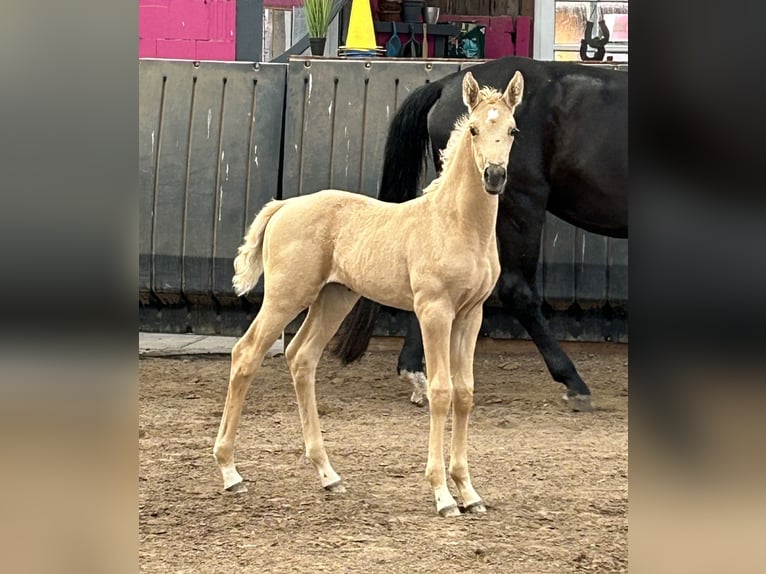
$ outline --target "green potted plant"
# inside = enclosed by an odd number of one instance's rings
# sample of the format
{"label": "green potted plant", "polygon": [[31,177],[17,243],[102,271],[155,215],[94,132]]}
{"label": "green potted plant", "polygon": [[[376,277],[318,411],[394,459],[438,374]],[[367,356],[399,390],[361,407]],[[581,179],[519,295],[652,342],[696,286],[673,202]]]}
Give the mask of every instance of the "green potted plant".
{"label": "green potted plant", "polygon": [[328,28],[330,24],[333,0],[302,0],[308,31],[312,55],[321,56],[324,54],[324,50]]}

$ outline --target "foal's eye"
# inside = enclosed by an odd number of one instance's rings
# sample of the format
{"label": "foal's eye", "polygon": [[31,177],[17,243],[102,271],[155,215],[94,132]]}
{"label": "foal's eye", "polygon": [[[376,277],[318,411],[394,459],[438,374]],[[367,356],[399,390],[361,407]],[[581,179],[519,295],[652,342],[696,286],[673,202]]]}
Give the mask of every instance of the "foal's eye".
{"label": "foal's eye", "polygon": [[510,129],[509,130],[509,135],[514,136],[515,136],[521,131],[514,127]]}
{"label": "foal's eye", "polygon": [[478,131],[474,126],[470,126],[469,130],[472,136],[477,136],[479,132]]}

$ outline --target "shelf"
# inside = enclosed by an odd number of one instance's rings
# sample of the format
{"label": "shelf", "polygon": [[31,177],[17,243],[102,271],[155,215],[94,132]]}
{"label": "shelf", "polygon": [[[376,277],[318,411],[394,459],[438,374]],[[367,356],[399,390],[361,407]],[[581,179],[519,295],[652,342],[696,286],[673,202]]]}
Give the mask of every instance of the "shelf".
{"label": "shelf", "polygon": [[[375,33],[392,33],[392,24],[396,25],[397,34],[401,35],[403,32],[409,34],[413,26],[416,34],[420,33],[422,36],[423,22],[401,22],[373,21]],[[428,36],[455,36],[459,31],[458,27],[453,24],[426,24],[426,28]]]}

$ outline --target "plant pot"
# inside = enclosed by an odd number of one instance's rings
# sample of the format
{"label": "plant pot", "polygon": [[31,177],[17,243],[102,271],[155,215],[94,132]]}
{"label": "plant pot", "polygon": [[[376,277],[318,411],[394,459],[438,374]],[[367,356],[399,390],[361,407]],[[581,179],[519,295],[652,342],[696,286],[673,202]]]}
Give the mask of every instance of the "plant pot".
{"label": "plant pot", "polygon": [[325,37],[317,37],[319,38],[310,37],[309,39],[311,51],[312,56],[323,56],[324,54],[326,39]]}
{"label": "plant pot", "polygon": [[424,7],[424,0],[404,0],[402,4],[402,21],[407,22],[422,22],[422,11]]}

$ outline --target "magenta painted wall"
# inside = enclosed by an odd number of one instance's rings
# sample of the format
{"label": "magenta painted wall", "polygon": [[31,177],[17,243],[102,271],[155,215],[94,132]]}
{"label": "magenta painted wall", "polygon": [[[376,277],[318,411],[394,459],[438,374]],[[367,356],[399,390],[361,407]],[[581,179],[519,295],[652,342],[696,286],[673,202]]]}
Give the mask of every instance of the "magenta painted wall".
{"label": "magenta painted wall", "polygon": [[[139,58],[155,58],[234,61],[236,52],[236,0],[138,0],[139,16]],[[531,19],[524,17],[487,17],[442,15],[439,21],[478,21],[486,25],[485,58],[495,58],[512,54],[530,56]],[[301,4],[300,0],[264,0],[264,8],[287,8]],[[378,45],[384,45],[390,35],[377,34]],[[512,43],[510,33],[515,27],[517,44]],[[433,39],[429,39],[430,53],[434,53]],[[371,1],[373,11],[377,10],[377,0]]]}
{"label": "magenta painted wall", "polygon": [[234,61],[236,51],[236,0],[139,0],[139,58],[155,58]]}

